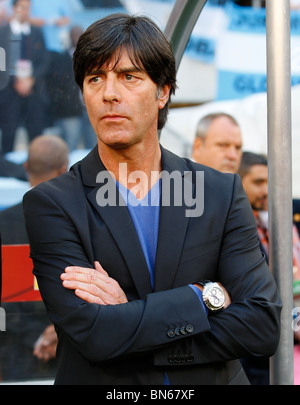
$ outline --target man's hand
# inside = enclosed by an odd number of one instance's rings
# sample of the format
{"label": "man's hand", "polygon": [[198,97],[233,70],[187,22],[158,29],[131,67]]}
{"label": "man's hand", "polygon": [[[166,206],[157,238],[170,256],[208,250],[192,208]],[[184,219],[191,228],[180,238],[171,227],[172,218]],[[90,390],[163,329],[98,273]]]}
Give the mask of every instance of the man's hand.
{"label": "man's hand", "polygon": [[14,87],[17,93],[22,97],[27,97],[32,94],[32,90],[34,85],[34,79],[31,77],[28,77],[24,78],[17,78],[14,83]]}
{"label": "man's hand", "polygon": [[58,339],[53,325],[49,325],[44,331],[35,344],[33,354],[38,358],[46,362],[51,359],[56,357],[56,351]]}
{"label": "man's hand", "polygon": [[106,271],[102,267],[99,262],[95,262],[95,269],[86,268],[75,266],[66,267],[65,273],[62,273],[61,278],[63,281],[63,287],[70,289],[75,290],[75,294],[82,299],[90,303],[94,303],[104,305],[114,305],[128,302],[126,295],[119,285],[117,281],[110,277]]}

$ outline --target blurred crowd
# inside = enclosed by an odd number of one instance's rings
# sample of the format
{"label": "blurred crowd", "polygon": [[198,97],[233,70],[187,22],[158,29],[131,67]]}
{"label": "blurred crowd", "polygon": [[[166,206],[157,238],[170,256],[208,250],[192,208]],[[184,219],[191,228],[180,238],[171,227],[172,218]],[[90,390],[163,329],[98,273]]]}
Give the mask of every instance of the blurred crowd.
{"label": "blurred crowd", "polygon": [[[0,0],[0,48],[5,49],[5,60],[0,60],[0,176],[17,178],[28,182],[31,187],[61,174],[68,169],[70,152],[80,149],[90,149],[96,145],[96,137],[88,119],[81,93],[74,79],[72,61],[72,55],[78,39],[83,31],[82,27],[72,23],[71,1],[51,0]],[[56,367],[56,351],[57,339],[54,327],[50,324],[42,301],[20,302],[16,300],[5,302],[7,297],[2,297],[1,307],[6,311],[6,333],[0,333],[0,382],[54,379]],[[2,246],[11,245],[19,246],[28,244],[23,215],[22,204],[18,203],[0,212],[0,230]],[[28,156],[24,163],[16,163],[7,159],[8,153],[18,151],[20,143],[18,136],[20,127],[25,135],[21,148],[25,148]],[[81,0],[79,4],[85,8],[121,6],[118,1]]]}
{"label": "blurred crowd", "polygon": [[0,45],[6,52],[6,70],[0,72],[0,102],[1,156],[15,150],[17,129],[23,127],[27,133],[28,143],[37,136],[44,133],[55,133],[66,141],[71,151],[79,147],[90,148],[95,145],[95,136],[87,118],[82,97],[73,77],[72,64],[72,54],[78,38],[83,30],[78,26],[72,26],[70,16],[71,12],[67,2],[56,1],[46,2],[39,0],[16,0],[11,1],[10,13],[1,0],[0,7],[2,14],[2,23],[0,29]]}
{"label": "blurred crowd", "polygon": [[[96,136],[90,124],[80,91],[74,80],[72,64],[72,55],[79,37],[83,31],[82,27],[72,24],[70,9],[68,3],[60,0],[0,0],[0,47],[6,50],[6,69],[2,70],[0,65],[0,176],[10,176],[15,172],[15,177],[29,181],[30,187],[61,174],[67,170],[69,153],[79,148],[90,149],[96,144]],[[239,173],[252,208],[257,226],[259,242],[263,253],[268,261],[268,177],[266,156],[258,156],[242,150],[242,135],[237,120],[223,113],[208,116],[199,122],[191,158],[196,161],[224,172]],[[55,353],[57,340],[54,328],[50,325],[42,302],[16,303],[2,304],[7,314],[8,331],[0,335],[0,380],[7,381],[46,378],[54,378],[56,368]],[[0,231],[2,238],[2,245],[11,244],[28,244],[20,203],[0,213]],[[6,154],[17,149],[17,132],[20,127],[25,128],[27,136],[28,158],[24,165],[18,165],[6,160]],[[261,363],[245,363],[245,367],[253,384],[268,384],[269,374],[268,358]],[[300,278],[300,241],[296,221],[293,228],[294,244],[293,259],[295,280]],[[118,1],[80,0],[84,7],[110,7],[121,5]],[[258,4],[255,0],[235,0],[236,4],[243,6]],[[291,7],[300,7],[300,1],[291,0]],[[299,343],[299,337],[295,334],[295,343]],[[261,8],[266,4],[259,0]]]}

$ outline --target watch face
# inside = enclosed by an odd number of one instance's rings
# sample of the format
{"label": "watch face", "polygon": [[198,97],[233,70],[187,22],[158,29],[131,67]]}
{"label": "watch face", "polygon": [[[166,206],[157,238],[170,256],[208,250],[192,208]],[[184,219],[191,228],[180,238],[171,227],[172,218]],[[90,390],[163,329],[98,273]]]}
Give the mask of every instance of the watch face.
{"label": "watch face", "polygon": [[205,303],[209,309],[214,310],[218,310],[224,307],[225,297],[223,290],[217,283],[209,283],[204,287],[203,292],[203,298]]}

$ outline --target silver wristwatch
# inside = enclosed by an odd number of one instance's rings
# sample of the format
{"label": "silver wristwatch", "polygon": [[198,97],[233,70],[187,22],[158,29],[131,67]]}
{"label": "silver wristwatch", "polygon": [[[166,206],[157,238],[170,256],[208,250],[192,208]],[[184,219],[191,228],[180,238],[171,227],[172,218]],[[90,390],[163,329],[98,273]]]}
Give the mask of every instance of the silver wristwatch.
{"label": "silver wristwatch", "polygon": [[225,294],[223,289],[218,283],[209,281],[205,281],[203,282],[198,282],[197,284],[201,285],[203,288],[202,293],[203,301],[206,306],[209,310],[214,312],[219,311],[224,308],[225,300]]}

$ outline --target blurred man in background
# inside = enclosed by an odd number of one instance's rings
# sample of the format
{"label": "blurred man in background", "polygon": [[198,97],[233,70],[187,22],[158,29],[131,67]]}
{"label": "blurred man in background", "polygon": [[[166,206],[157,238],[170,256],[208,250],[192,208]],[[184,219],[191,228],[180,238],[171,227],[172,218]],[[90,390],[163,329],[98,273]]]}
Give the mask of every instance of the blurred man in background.
{"label": "blurred man in background", "polygon": [[[56,370],[56,361],[55,357],[57,342],[56,332],[47,315],[43,302],[3,302],[2,305],[6,312],[8,326],[6,332],[0,335],[0,372],[3,381],[21,381],[25,380],[54,378]],[[28,158],[24,165],[28,176],[28,181],[32,187],[58,176],[68,170],[69,152],[67,145],[61,138],[51,135],[42,135],[35,138],[30,144],[28,152]],[[2,235],[2,245],[28,245],[28,240],[24,222],[22,202],[0,212],[0,231]]]}
{"label": "blurred man in background", "polygon": [[199,121],[193,146],[192,157],[195,162],[200,163],[213,168],[222,172],[235,173],[238,171],[242,154],[242,137],[240,128],[238,122],[230,115],[222,112],[220,113],[214,113],[206,115]]}

